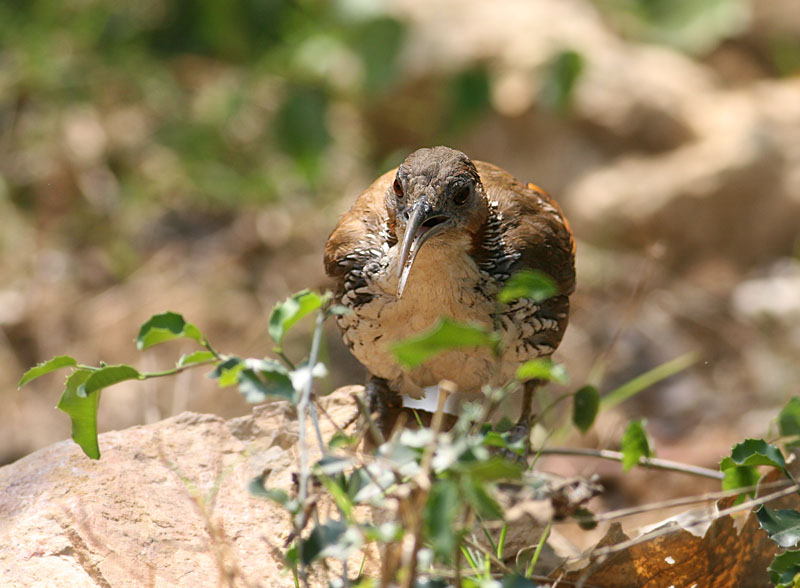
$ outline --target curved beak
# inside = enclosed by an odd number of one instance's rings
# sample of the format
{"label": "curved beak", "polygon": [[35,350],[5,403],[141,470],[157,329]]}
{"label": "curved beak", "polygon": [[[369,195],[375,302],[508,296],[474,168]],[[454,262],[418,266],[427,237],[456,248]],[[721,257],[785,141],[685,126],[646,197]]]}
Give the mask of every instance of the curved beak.
{"label": "curved beak", "polygon": [[422,245],[434,235],[441,231],[446,225],[450,217],[440,212],[432,210],[425,198],[421,198],[413,207],[406,228],[402,242],[398,269],[399,277],[397,292],[397,298],[401,297],[405,288],[413,263]]}

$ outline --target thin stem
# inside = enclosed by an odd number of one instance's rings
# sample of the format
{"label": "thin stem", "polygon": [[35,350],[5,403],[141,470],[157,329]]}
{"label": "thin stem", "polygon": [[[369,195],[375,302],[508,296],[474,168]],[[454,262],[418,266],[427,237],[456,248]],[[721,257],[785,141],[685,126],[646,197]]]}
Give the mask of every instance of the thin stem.
{"label": "thin stem", "polygon": [[212,360],[208,360],[175,367],[170,369],[156,372],[141,372],[141,379],[148,379],[169,376],[175,375],[189,369],[199,366],[216,363],[217,359]]}
{"label": "thin stem", "polygon": [[756,506],[767,503],[782,497],[787,496],[797,491],[799,487],[796,483],[786,488],[756,499],[750,500],[743,503],[720,511],[711,517],[706,517],[693,522],[691,525],[671,526],[667,526],[662,528],[635,538],[612,545],[594,550],[591,555],[593,558],[600,557],[625,550],[635,545],[673,532],[684,531],[689,527],[696,526],[714,521],[722,517],[742,511],[749,510]]}
{"label": "thin stem", "polygon": [[[722,472],[699,466],[695,466],[658,458],[648,458],[642,457],[639,461],[640,466],[689,474],[719,480],[725,479]],[[592,457],[622,462],[623,458],[623,454],[616,451],[601,449],[575,448],[544,448],[539,451],[542,454]]]}
{"label": "thin stem", "polygon": [[[468,553],[468,548],[464,549],[463,544],[464,538],[461,533],[458,533],[458,539],[455,548],[455,573],[456,571],[455,584],[457,586],[462,586],[461,567],[461,562],[462,550],[464,550],[470,566],[477,574],[477,563],[471,553]],[[472,510],[470,506],[466,506],[462,522],[465,528]]]}
{"label": "thin stem", "polygon": [[206,348],[210,352],[214,355],[217,360],[221,360],[226,359],[222,355],[217,352],[206,338],[204,337],[202,343],[201,341],[202,346]]}
{"label": "thin stem", "polygon": [[548,412],[554,408],[563,401],[572,397],[575,396],[575,392],[569,392],[563,394],[559,396],[545,407],[543,408],[539,417],[539,421],[543,421],[545,416]]}
{"label": "thin stem", "polygon": [[285,355],[284,351],[280,348],[275,348],[274,351],[286,364],[290,370],[295,370],[296,368],[295,364]]}
{"label": "thin stem", "polygon": [[[717,492],[712,492],[694,496],[684,497],[616,510],[589,516],[574,516],[575,520],[590,522],[603,522],[652,511],[661,510],[705,502],[708,502],[752,492],[758,489],[763,490],[770,488],[782,488],[792,485],[792,481],[787,479],[773,482]],[[565,518],[564,523],[569,523]]]}
{"label": "thin stem", "polygon": [[327,454],[327,450],[322,436],[318,418],[317,411],[314,404],[310,402],[309,407],[309,412],[311,417],[315,432],[317,441],[320,451],[323,455]]}
{"label": "thin stem", "polygon": [[678,373],[693,365],[700,358],[696,352],[689,352],[655,367],[627,382],[601,399],[601,408],[608,409],[615,406],[658,382]]}
{"label": "thin stem", "polygon": [[308,365],[309,374],[297,405],[299,432],[298,441],[300,448],[300,483],[298,499],[301,505],[305,504],[307,496],[307,488],[310,472],[308,464],[308,449],[306,439],[306,417],[310,401],[313,382],[313,378],[310,372],[316,364],[319,350],[324,314],[318,311],[312,342]]}
{"label": "thin stem", "polygon": [[498,540],[497,549],[496,555],[498,559],[501,559],[503,554],[503,550],[505,543],[506,538],[508,529],[508,525],[505,523],[501,529],[500,536]]}

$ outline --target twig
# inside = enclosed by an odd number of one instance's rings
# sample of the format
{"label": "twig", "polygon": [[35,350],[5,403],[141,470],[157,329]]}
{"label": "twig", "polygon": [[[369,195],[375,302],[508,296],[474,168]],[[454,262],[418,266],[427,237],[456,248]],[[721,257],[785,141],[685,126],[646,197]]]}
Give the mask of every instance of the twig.
{"label": "twig", "polygon": [[601,408],[608,409],[619,404],[643,390],[661,381],[686,369],[695,363],[700,358],[697,352],[688,352],[665,363],[659,365],[636,377],[604,396],[600,403]]}
{"label": "twig", "polygon": [[[724,474],[716,470],[699,466],[695,466],[658,458],[649,458],[643,457],[638,460],[640,466],[695,475],[718,480],[724,479]],[[540,454],[577,456],[592,457],[622,462],[623,458],[623,454],[616,451],[601,449],[577,448],[542,448]]]}
{"label": "twig", "polygon": [[306,441],[306,415],[309,406],[313,381],[311,371],[317,362],[321,336],[324,313],[318,312],[316,319],[308,365],[309,374],[297,405],[299,433],[298,442],[300,449],[300,480],[298,498],[301,505],[306,503],[308,481],[310,474],[308,463],[308,449]]}
{"label": "twig", "polygon": [[386,442],[382,433],[371,417],[369,409],[358,394],[353,393],[351,395],[357,405],[359,412],[364,415],[369,432],[373,437],[374,442],[379,446]]}
{"label": "twig", "polygon": [[[758,489],[777,488],[783,488],[793,484],[789,479],[778,481],[723,491],[706,493],[699,495],[666,500],[639,506],[626,508],[590,516],[573,516],[577,521],[584,521],[603,522],[647,512],[712,501],[748,493]],[[571,522],[566,519],[558,522],[567,523]]]}
{"label": "twig", "polygon": [[719,511],[712,517],[704,517],[686,526],[675,525],[671,525],[626,541],[605,547],[600,548],[591,553],[592,557],[603,557],[629,548],[637,544],[674,532],[682,530],[686,530],[686,527],[692,527],[711,522],[720,518],[761,505],[791,494],[797,491],[800,487],[796,483],[790,486],[759,498],[750,500],[738,505]]}
{"label": "twig", "polygon": [[316,408],[313,402],[309,404],[309,411],[316,436],[316,439],[320,449],[322,455],[327,455],[327,448],[323,439],[320,427]]}

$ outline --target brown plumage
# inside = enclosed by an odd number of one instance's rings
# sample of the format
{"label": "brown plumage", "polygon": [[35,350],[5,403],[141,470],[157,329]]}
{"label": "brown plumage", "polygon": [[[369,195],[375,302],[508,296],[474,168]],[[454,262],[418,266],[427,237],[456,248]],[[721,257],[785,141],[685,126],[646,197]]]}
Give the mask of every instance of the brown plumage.
{"label": "brown plumage", "polygon": [[[415,151],[396,169],[383,174],[357,198],[352,208],[339,220],[325,247],[325,270],[337,282],[336,301],[353,311],[337,318],[345,343],[371,374],[370,391],[386,399],[397,393],[420,397],[423,388],[449,378],[465,393],[478,393],[484,383],[509,381],[519,364],[531,358],[551,356],[559,344],[568,324],[569,296],[575,288],[574,243],[570,228],[559,208],[546,192],[531,184],[525,185],[495,165],[469,159],[464,153],[443,146]],[[467,348],[446,352],[407,372],[395,363],[387,347],[394,342],[428,329],[443,315],[461,321],[474,321],[499,330],[504,336],[504,354],[498,365],[487,350]],[[560,294],[537,304],[523,298],[497,311],[496,295],[510,276],[523,269],[536,269],[552,277]],[[523,420],[529,411],[532,386],[526,386]]]}

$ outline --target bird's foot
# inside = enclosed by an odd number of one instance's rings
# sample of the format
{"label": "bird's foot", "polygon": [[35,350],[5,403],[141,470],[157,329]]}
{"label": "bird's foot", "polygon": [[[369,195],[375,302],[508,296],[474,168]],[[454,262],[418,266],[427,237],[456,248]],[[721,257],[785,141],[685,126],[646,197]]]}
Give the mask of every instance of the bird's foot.
{"label": "bird's foot", "polygon": [[399,415],[402,410],[402,400],[399,394],[392,390],[385,379],[375,377],[371,377],[365,388],[366,401],[371,417],[375,417],[375,422],[377,427],[384,439],[388,438],[392,431]]}
{"label": "bird's foot", "polygon": [[374,448],[379,446],[393,431],[399,415],[403,410],[401,397],[389,387],[388,382],[384,379],[371,376],[365,388],[365,401],[357,400],[358,408],[355,413],[347,422],[344,428],[354,423],[362,415],[367,422],[365,441],[365,448]]}

